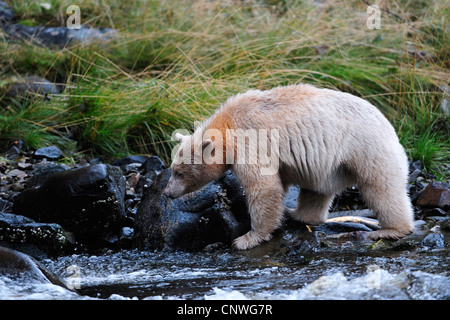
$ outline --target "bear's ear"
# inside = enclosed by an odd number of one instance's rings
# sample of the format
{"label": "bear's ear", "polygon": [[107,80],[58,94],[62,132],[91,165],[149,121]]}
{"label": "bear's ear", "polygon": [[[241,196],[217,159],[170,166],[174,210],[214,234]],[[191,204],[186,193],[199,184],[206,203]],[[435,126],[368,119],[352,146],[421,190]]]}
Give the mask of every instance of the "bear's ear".
{"label": "bear's ear", "polygon": [[210,152],[210,156],[214,157],[215,155],[215,145],[214,147],[213,142],[211,139],[207,139],[202,142],[202,152],[205,152],[205,150],[208,146],[212,146],[209,151]]}
{"label": "bear's ear", "polygon": [[183,135],[180,133],[176,133],[175,135],[176,139],[180,142],[181,142],[188,136]]}
{"label": "bear's ear", "polygon": [[213,141],[211,139],[207,139],[203,141],[202,144],[202,149],[204,150],[208,145],[212,144]]}

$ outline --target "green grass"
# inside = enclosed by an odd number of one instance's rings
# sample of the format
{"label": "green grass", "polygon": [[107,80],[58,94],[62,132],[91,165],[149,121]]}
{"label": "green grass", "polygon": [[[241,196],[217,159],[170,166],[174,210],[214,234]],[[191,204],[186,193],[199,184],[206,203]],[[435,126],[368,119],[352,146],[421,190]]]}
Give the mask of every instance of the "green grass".
{"label": "green grass", "polygon": [[[118,32],[117,38],[107,44],[80,45],[60,50],[39,47],[16,41],[8,41],[0,34],[0,90],[5,79],[12,75],[35,74],[53,81],[67,84],[65,91],[47,103],[37,98],[28,102],[28,109],[8,107],[0,111],[0,146],[6,146],[10,139],[22,138],[30,148],[52,144],[72,146],[73,152],[113,158],[130,153],[157,154],[169,163],[171,146],[170,137],[173,130],[180,128],[191,129],[194,121],[204,119],[231,95],[253,88],[266,89],[276,86],[302,82],[349,92],[367,99],[378,107],[396,127],[402,143],[413,160],[420,159],[428,170],[442,179],[448,179],[448,173],[441,168],[450,161],[448,115],[441,114],[440,107],[443,99],[450,99],[441,88],[449,83],[449,53],[448,24],[449,8],[441,1],[397,0],[389,3],[388,10],[401,16],[403,21],[383,10],[380,30],[368,30],[365,23],[367,6],[361,1],[335,1],[318,7],[307,1],[151,1],[116,1],[79,1],[82,23],[92,26],[115,28]],[[9,1],[17,14],[17,19],[32,25],[64,25],[66,8],[71,1],[48,1],[50,8],[43,8],[37,1]]]}

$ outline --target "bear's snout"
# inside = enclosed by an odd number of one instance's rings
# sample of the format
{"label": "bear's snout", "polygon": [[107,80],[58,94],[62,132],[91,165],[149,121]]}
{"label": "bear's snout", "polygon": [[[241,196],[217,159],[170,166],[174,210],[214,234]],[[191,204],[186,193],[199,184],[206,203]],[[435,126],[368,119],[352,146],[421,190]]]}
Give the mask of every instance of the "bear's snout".
{"label": "bear's snout", "polygon": [[175,199],[181,197],[184,193],[183,194],[184,188],[180,184],[172,180],[174,179],[170,178],[164,190],[163,195],[171,199]]}
{"label": "bear's snout", "polygon": [[171,199],[174,199],[173,195],[166,189],[168,188],[166,188],[163,193],[163,195]]}

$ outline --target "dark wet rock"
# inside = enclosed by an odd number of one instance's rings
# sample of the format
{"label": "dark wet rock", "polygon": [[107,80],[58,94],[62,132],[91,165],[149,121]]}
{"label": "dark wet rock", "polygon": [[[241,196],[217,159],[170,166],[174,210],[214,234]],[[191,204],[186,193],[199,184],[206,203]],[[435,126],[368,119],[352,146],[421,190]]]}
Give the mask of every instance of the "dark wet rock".
{"label": "dark wet rock", "polygon": [[9,23],[12,21],[14,14],[14,13],[8,4],[3,1],[0,1],[0,26],[3,26],[1,25]]}
{"label": "dark wet rock", "polygon": [[409,178],[409,183],[413,183],[419,176],[420,174],[421,176],[422,170],[418,169],[415,169],[414,171],[410,173]]}
{"label": "dark wet rock", "polygon": [[356,210],[366,209],[367,207],[365,203],[357,186],[353,186],[346,189],[340,194],[336,195],[331,206],[330,210],[331,212],[335,211],[339,211]]}
{"label": "dark wet rock", "polygon": [[429,208],[431,209],[426,209],[422,210],[422,214],[423,214],[428,217],[433,216],[443,216],[443,217],[447,215],[447,214],[443,209],[439,208]]}
{"label": "dark wet rock", "polygon": [[28,188],[34,188],[39,187],[52,176],[60,172],[69,170],[69,168],[62,164],[57,164],[50,162],[46,162],[44,163],[40,163],[33,166],[35,168],[30,179],[27,181],[26,186]]}
{"label": "dark wet rock", "polygon": [[146,189],[137,211],[135,223],[135,230],[139,247],[146,249],[156,249],[160,248],[195,250],[201,250],[209,244],[220,242],[229,246],[234,238],[247,232],[250,228],[245,196],[235,176],[230,171],[222,178],[209,184],[202,189],[178,199],[171,200],[162,194],[171,174],[171,170],[166,170],[158,176],[153,184]]}
{"label": "dark wet rock", "polygon": [[7,150],[5,154],[5,158],[9,160],[15,160],[19,158],[21,154],[20,151],[20,149],[15,146],[13,146]]}
{"label": "dark wet rock", "polygon": [[207,246],[203,248],[202,252],[213,252],[219,250],[224,249],[224,247],[223,243],[219,242],[215,242],[217,243],[212,243],[207,245]]}
{"label": "dark wet rock", "polygon": [[423,246],[429,247],[432,248],[443,248],[444,246],[444,235],[439,233],[430,233],[422,240],[420,244]]}
{"label": "dark wet rock", "polygon": [[127,165],[137,163],[142,164],[150,157],[143,155],[131,155],[115,160],[112,164],[112,165],[122,167]]}
{"label": "dark wet rock", "polygon": [[283,238],[284,242],[280,248],[286,248],[286,254],[289,255],[296,255],[294,256],[309,254],[320,250],[321,242],[318,236],[318,232],[298,231],[290,232],[285,232]]}
{"label": "dark wet rock", "polygon": [[118,232],[126,220],[124,204],[125,186],[125,180],[119,167],[99,164],[91,166],[59,172],[50,176],[41,186],[26,189],[14,199],[13,213],[24,215],[40,222],[55,222],[74,234],[77,241],[94,245],[101,245],[101,240],[110,234]]}
{"label": "dark wet rock", "polygon": [[151,156],[153,157],[148,157],[144,163],[143,162],[144,174],[147,175],[154,172],[154,173],[158,174],[164,170],[166,168],[164,164],[160,158],[156,156]]}
{"label": "dark wet rock", "polygon": [[319,236],[319,232],[311,231],[302,223],[291,220],[286,220],[282,227],[273,232],[271,240],[263,242],[259,245],[248,250],[240,251],[240,253],[248,257],[254,258],[271,257],[297,257],[305,255],[310,255],[320,251],[322,244]]}
{"label": "dark wet rock", "polygon": [[24,275],[25,273],[29,278],[46,281],[45,275],[41,272],[34,259],[18,251],[3,247],[0,246],[0,275],[16,276],[15,277]]}
{"label": "dark wet rock", "polygon": [[32,219],[19,215],[4,213],[0,212],[0,243],[6,246],[30,253],[34,256],[44,256],[49,255],[54,256],[62,254],[65,252],[69,245],[69,237],[60,225],[53,223],[37,223]]}
{"label": "dark wet rock", "polygon": [[417,199],[416,204],[420,206],[429,207],[437,207],[442,208],[446,210],[450,209],[450,187],[447,183],[439,182],[435,181],[429,184],[428,184],[426,188],[421,192]]}
{"label": "dark wet rock", "polygon": [[108,28],[95,28],[81,27],[81,29],[71,29],[64,27],[27,26],[19,24],[8,24],[3,26],[3,29],[8,36],[14,39],[19,39],[43,46],[53,46],[61,48],[77,43],[87,44],[90,43],[95,43],[99,41],[107,41],[113,39],[116,34],[115,30]]}
{"label": "dark wet rock", "polygon": [[5,158],[8,160],[16,160],[22,156],[24,154],[22,153],[23,141],[21,140],[14,140],[9,144],[9,148],[6,152],[5,154]]}
{"label": "dark wet rock", "polygon": [[422,171],[424,168],[424,167],[421,161],[419,160],[415,161],[409,161],[409,172],[411,173],[415,171],[416,170]]}
{"label": "dark wet rock", "polygon": [[164,164],[160,158],[156,156],[134,155],[129,156],[116,160],[111,164],[113,165],[121,167],[125,174],[132,172],[141,172],[144,179],[146,184],[151,184],[154,179],[166,168]]}
{"label": "dark wet rock", "polygon": [[34,157],[39,158],[37,159],[44,158],[51,160],[56,160],[62,157],[63,155],[62,151],[57,147],[55,146],[48,146],[50,147],[45,147],[37,149],[34,153]]}

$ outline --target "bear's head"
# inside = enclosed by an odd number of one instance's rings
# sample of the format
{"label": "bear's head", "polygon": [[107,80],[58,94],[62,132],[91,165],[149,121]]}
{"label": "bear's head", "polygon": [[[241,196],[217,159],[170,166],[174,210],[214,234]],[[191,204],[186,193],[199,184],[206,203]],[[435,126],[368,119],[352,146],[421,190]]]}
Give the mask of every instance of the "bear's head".
{"label": "bear's head", "polygon": [[163,194],[168,197],[175,199],[192,192],[198,190],[210,182],[219,178],[224,174],[228,167],[221,159],[217,159],[216,154],[223,154],[223,148],[221,144],[221,140],[214,137],[206,138],[196,132],[192,135],[188,135],[176,134],[176,139],[181,143],[174,157],[171,167],[172,173],[167,185]]}

